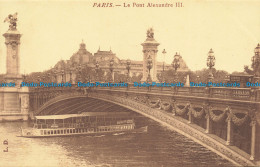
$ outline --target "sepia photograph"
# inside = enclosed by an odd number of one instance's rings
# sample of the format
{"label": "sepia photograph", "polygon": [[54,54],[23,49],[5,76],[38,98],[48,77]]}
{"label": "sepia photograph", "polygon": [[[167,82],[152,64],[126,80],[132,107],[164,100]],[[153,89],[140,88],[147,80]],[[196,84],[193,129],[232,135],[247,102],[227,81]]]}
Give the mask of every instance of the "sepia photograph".
{"label": "sepia photograph", "polygon": [[260,1],[254,0],[94,0],[0,0],[0,167],[224,167],[245,166],[256,167],[260,165]]}

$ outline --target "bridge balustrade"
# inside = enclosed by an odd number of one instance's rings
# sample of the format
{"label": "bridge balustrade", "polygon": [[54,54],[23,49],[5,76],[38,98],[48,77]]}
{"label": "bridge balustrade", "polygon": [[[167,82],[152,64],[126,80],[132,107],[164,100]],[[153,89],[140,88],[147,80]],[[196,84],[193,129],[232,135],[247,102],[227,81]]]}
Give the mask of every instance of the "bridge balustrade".
{"label": "bridge balustrade", "polygon": [[254,93],[254,90],[249,88],[210,88],[210,97],[215,98],[220,98],[231,99],[240,100],[255,101],[256,99],[256,93]]}
{"label": "bridge balustrade", "polygon": [[[251,88],[236,88],[216,87],[158,87],[154,86],[146,87],[136,87],[135,88],[133,84],[128,84],[128,88],[122,87],[110,87],[110,90],[132,91],[143,92],[153,92],[168,93],[178,95],[194,96],[199,97],[220,98],[235,100],[258,101],[260,100],[259,96],[260,92],[260,90],[259,89]],[[108,90],[102,87],[103,88],[94,88],[97,89],[101,89]]]}
{"label": "bridge balustrade", "polygon": [[34,88],[30,88],[31,96],[40,97],[40,105],[44,103],[50,99],[51,98],[58,96],[62,94],[69,94],[73,95],[73,92],[77,92],[80,93],[85,94],[88,89],[108,90],[125,91],[149,92],[158,92],[168,94],[181,95],[201,97],[218,98],[230,99],[235,100],[258,101],[260,100],[260,98],[258,94],[260,94],[260,90],[259,89],[251,88],[236,88],[214,87],[158,87],[154,86],[148,87],[136,87],[135,88],[133,84],[128,84],[128,87],[97,87],[85,88],[79,87],[78,88],[76,84],[73,84],[72,87],[46,87]]}

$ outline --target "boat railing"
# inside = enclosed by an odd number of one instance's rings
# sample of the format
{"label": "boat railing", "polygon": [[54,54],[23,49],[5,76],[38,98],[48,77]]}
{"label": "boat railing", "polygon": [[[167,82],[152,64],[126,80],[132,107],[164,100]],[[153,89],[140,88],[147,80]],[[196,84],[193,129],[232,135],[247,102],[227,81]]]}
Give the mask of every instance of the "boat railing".
{"label": "boat railing", "polygon": [[[34,124],[34,128],[37,129],[49,129],[66,128],[82,128],[95,127],[99,125],[97,123],[93,122],[90,123],[52,123],[54,124],[40,123]],[[132,121],[128,121],[130,120],[122,122],[119,124],[116,125],[126,124],[129,124],[134,122]],[[111,126],[111,124],[108,125],[104,124],[103,126]],[[103,125],[101,124],[98,126],[102,126]]]}
{"label": "boat railing", "polygon": [[63,123],[49,124],[41,123],[43,124],[37,123],[39,124],[34,124],[34,128],[39,129],[49,129],[64,128],[84,128],[94,126],[96,125],[93,123]]}

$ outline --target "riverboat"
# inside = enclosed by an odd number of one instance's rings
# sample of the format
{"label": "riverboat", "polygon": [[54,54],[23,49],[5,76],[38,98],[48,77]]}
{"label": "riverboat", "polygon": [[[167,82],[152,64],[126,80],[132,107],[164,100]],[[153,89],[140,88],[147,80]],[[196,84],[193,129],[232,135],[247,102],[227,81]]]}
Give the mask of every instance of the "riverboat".
{"label": "riverboat", "polygon": [[127,115],[127,113],[119,112],[84,112],[86,113],[77,114],[57,115],[35,116],[35,121],[32,128],[21,128],[21,137],[33,138],[36,137],[45,137],[64,136],[87,135],[94,135],[112,133],[118,134],[123,133],[139,133],[147,131],[147,126],[136,129],[134,119],[125,118],[121,117]]}

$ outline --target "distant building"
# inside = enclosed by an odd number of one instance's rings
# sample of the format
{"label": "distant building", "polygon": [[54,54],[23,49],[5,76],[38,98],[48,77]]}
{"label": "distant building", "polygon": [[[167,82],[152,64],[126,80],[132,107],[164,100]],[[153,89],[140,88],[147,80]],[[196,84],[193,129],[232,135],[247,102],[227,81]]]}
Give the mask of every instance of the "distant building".
{"label": "distant building", "polygon": [[110,50],[111,51],[101,51],[99,47],[99,50],[95,53],[94,54],[94,62],[104,62],[108,63],[113,57],[114,61],[114,62],[118,64],[120,61],[118,57],[115,56],[117,55]]}
{"label": "distant building", "polygon": [[84,42],[82,40],[82,44],[81,42],[80,47],[78,51],[72,55],[70,59],[71,61],[76,63],[79,64],[83,64],[92,62],[93,56],[91,52],[90,54],[90,52],[86,50],[86,46]]}
{"label": "distant building", "polygon": [[[87,52],[86,46],[84,42],[82,42],[78,51],[71,56],[70,60],[62,60],[57,63],[52,70],[56,73],[55,79],[59,82],[69,82],[67,81],[75,82],[77,69],[78,66],[87,64],[90,67],[94,69],[95,68],[95,64],[98,63],[99,64],[99,68],[106,72],[105,73],[105,74],[109,72],[110,70],[110,60],[112,59],[114,60],[113,71],[114,73],[123,74],[127,74],[126,64],[127,60],[122,59],[122,60],[117,57],[115,53],[110,49],[109,51],[103,51],[99,48],[97,52],[93,54],[88,51]],[[130,71],[130,76],[138,76],[143,73],[143,61],[139,61],[131,60]],[[188,72],[189,70],[185,62],[179,54],[180,68],[177,70],[180,72]],[[163,70],[163,62],[157,62],[157,73],[160,74]],[[170,65],[172,64],[165,63],[164,66],[164,70],[166,71],[174,68]]]}

